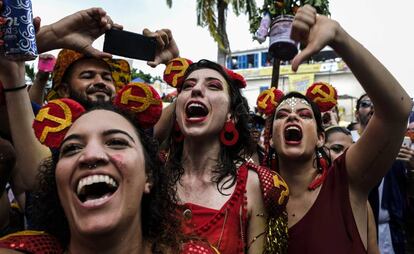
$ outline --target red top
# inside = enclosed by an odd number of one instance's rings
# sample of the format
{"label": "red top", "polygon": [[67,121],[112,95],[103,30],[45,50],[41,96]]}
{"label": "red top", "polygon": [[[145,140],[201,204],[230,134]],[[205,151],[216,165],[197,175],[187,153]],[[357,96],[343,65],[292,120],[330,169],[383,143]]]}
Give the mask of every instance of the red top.
{"label": "red top", "polygon": [[333,253],[340,254],[354,254],[367,253],[360,237],[351,207],[348,186],[348,179],[345,162],[345,154],[335,160],[331,168],[315,202],[303,218],[289,229],[289,233],[288,254],[304,254],[308,253],[329,254]]}
{"label": "red top", "polygon": [[220,210],[203,207],[195,204],[187,203],[181,206],[180,212],[184,219],[182,225],[184,234],[189,235],[194,235],[205,239],[216,248],[218,249],[221,254],[235,254],[244,253],[244,248],[246,244],[247,213],[246,206],[247,200],[245,195],[246,191],[246,185],[248,170],[245,163],[238,170],[236,186],[234,192]]}

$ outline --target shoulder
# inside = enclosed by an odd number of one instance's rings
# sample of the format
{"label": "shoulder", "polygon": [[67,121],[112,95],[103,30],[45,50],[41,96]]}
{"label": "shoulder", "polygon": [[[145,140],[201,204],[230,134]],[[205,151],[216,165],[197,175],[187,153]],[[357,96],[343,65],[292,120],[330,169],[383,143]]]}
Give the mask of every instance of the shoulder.
{"label": "shoulder", "polygon": [[286,206],[289,196],[289,189],[286,183],[281,176],[277,173],[265,167],[260,166],[250,163],[246,163],[248,170],[247,190],[249,193],[249,188],[253,191],[257,190],[261,194],[266,209],[270,215],[280,215],[282,211],[286,210]]}

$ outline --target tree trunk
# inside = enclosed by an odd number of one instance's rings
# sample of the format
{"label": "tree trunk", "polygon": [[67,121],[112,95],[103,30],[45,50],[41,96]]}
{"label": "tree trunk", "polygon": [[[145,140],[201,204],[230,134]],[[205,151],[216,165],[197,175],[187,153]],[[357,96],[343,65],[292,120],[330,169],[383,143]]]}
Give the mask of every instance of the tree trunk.
{"label": "tree trunk", "polygon": [[224,0],[220,0],[217,2],[218,20],[218,32],[222,39],[224,49],[221,49],[219,45],[218,47],[217,62],[220,64],[225,65],[226,55],[229,54],[230,50],[229,42],[226,30],[226,11],[228,7],[228,5]]}

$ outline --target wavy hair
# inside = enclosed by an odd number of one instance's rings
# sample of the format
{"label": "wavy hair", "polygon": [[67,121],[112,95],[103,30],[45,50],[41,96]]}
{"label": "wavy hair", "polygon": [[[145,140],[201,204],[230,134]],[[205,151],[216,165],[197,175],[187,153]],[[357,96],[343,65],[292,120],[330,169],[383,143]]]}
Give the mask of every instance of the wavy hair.
{"label": "wavy hair", "polygon": [[[143,238],[152,244],[152,249],[153,253],[164,253],[168,250],[179,250],[179,244],[182,239],[179,230],[180,224],[174,212],[177,208],[175,191],[171,177],[164,168],[158,153],[158,143],[144,130],[135,122],[129,112],[125,112],[108,105],[99,105],[87,111],[88,112],[101,109],[111,111],[119,114],[129,121],[134,127],[139,137],[144,149],[145,167],[145,171],[152,185],[151,190],[149,194],[144,194],[141,205],[142,214],[141,215]],[[39,176],[40,186],[37,192],[34,193],[32,205],[33,215],[33,224],[35,229],[45,231],[57,237],[64,248],[67,248],[70,240],[70,235],[68,222],[63,210],[57,191],[55,176],[56,165],[59,159],[59,153],[54,153],[53,156],[46,160],[41,166]]]}
{"label": "wavy hair", "polygon": [[[236,144],[229,148],[222,144],[219,153],[219,160],[216,168],[213,172],[213,176],[212,181],[217,184],[217,188],[222,194],[221,190],[230,188],[236,183],[237,165],[245,161],[252,153],[255,147],[250,133],[249,124],[250,117],[249,112],[249,107],[247,101],[243,96],[240,89],[235,82],[226,72],[221,65],[204,59],[190,65],[184,76],[184,81],[193,71],[204,69],[211,69],[217,71],[225,79],[229,86],[230,110],[232,118],[236,120],[236,127],[239,133],[239,138]],[[183,149],[183,143],[174,142],[172,134],[169,140],[170,145],[169,156],[167,163],[167,168],[171,171],[174,176],[174,181],[177,182],[179,181],[184,172],[181,161]],[[231,178],[222,183],[223,180],[230,175]]]}

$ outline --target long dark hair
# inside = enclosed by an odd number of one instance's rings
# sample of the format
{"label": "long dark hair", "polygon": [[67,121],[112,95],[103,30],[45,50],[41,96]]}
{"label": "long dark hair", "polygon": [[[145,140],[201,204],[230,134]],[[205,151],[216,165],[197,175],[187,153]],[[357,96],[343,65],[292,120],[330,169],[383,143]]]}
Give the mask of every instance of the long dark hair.
{"label": "long dark hair", "polygon": [[[180,225],[174,212],[177,209],[175,192],[169,171],[165,170],[158,153],[158,143],[144,130],[138,125],[129,112],[125,112],[108,105],[100,105],[88,110],[87,112],[103,109],[118,113],[130,122],[134,127],[139,137],[144,149],[145,167],[145,171],[152,185],[150,193],[143,195],[141,207],[142,213],[142,228],[143,238],[152,244],[152,249],[153,253],[164,253],[168,250],[178,250],[181,235],[179,229]],[[67,248],[70,240],[70,235],[68,222],[63,210],[57,191],[55,176],[56,165],[59,159],[59,153],[54,153],[52,157],[47,160],[41,165],[41,169],[39,175],[40,186],[37,192],[34,193],[32,205],[33,215],[33,225],[35,229],[45,231],[57,237],[64,248]]]}
{"label": "long dark hair", "polygon": [[[289,98],[296,97],[294,98],[302,99],[308,102],[313,112],[316,123],[317,129],[318,134],[325,132],[323,126],[321,113],[318,105],[304,95],[298,92],[293,91],[286,94],[280,101],[281,104],[284,101]],[[266,159],[267,160],[262,163],[274,170],[278,170],[277,159],[277,154],[275,149],[269,146],[268,155]],[[275,111],[272,116],[267,119],[267,125],[270,129],[268,133],[269,134],[265,139],[265,143],[269,142],[270,138],[272,138],[273,127],[273,123],[275,115]],[[328,166],[332,165],[329,157],[326,153],[323,147],[315,147],[315,151],[316,155],[318,152],[327,160]],[[321,169],[321,165],[319,165],[319,160],[316,160],[317,169]],[[317,158],[317,156],[314,157]]]}
{"label": "long dark hair", "polygon": [[[221,65],[207,60],[201,60],[190,65],[184,76],[184,80],[194,71],[202,69],[211,69],[216,71],[221,74],[229,85],[230,111],[233,117],[236,121],[236,127],[239,134],[239,138],[236,144],[229,148],[222,144],[220,149],[219,160],[216,168],[213,172],[214,175],[212,181],[217,184],[217,188],[222,194],[221,190],[230,188],[236,183],[237,165],[245,161],[245,158],[249,157],[252,153],[254,148],[253,142],[248,124],[249,122],[249,107],[246,99],[242,96],[241,91],[234,80],[228,75]],[[181,161],[183,149],[183,145],[182,142],[174,142],[173,135],[170,136],[170,145],[169,158],[167,162],[167,168],[172,171],[174,177],[174,181],[178,182],[184,172]],[[231,179],[219,185],[227,176],[231,176]]]}

